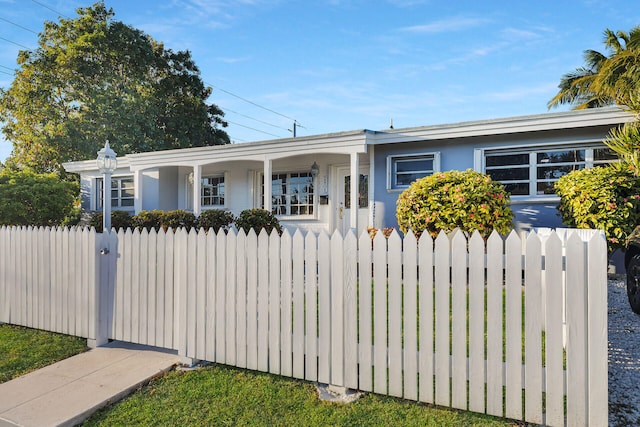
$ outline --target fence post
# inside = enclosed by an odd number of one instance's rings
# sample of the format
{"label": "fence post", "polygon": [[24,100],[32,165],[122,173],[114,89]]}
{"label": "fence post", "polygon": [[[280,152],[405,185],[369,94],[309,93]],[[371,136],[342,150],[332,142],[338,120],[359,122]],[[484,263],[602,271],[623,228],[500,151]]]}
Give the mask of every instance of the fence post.
{"label": "fence post", "polygon": [[95,279],[89,285],[90,323],[89,334],[87,345],[92,348],[104,345],[109,341],[109,323],[111,319],[110,300],[112,296],[113,282],[115,278],[115,265],[117,254],[117,238],[115,232],[105,231],[98,236],[93,228],[90,233],[90,247],[94,248],[93,254],[87,254],[86,261],[89,265],[89,275]]}

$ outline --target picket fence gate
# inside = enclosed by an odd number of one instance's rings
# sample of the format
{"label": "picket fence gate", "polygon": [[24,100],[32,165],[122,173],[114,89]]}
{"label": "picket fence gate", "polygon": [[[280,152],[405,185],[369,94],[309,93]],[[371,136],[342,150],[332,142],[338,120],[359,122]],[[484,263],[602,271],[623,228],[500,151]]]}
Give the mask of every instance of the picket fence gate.
{"label": "picket fence gate", "polygon": [[122,231],[99,234],[87,229],[0,228],[0,321],[85,337],[98,345],[112,339],[174,349],[181,356],[535,423],[558,426],[607,425],[607,247],[602,232],[533,232],[521,239],[514,231],[505,238],[494,232],[486,241],[476,232],[468,240],[462,232],[416,238],[413,233],[369,236],[352,234],[277,233],[190,231]]}

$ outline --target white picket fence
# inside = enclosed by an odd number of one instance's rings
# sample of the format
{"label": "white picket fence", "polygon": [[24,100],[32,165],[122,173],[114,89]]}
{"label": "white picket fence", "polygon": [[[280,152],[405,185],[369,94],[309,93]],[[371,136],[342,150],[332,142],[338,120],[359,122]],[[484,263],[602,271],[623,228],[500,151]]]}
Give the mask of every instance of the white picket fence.
{"label": "white picket fence", "polygon": [[376,237],[319,233],[267,234],[198,231],[93,233],[88,231],[0,229],[0,321],[86,336],[100,343],[108,338],[174,349],[182,356],[509,418],[547,425],[607,425],[607,337],[606,242],[601,232],[590,234],[544,232],[544,237],[531,232],[523,241],[514,231],[505,240],[495,232],[485,241],[476,233],[468,241],[462,233],[440,234],[435,240],[424,234],[418,241],[413,234]]}
{"label": "white picket fence", "polygon": [[9,323],[66,334],[78,336],[95,340],[97,314],[95,305],[100,261],[96,254],[97,242],[100,235],[86,229],[3,227],[0,230],[0,322]]}

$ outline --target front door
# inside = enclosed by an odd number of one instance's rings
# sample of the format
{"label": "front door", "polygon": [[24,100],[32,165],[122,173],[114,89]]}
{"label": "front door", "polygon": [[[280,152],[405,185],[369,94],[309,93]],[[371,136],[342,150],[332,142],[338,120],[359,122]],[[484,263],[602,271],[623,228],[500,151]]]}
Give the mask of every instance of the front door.
{"label": "front door", "polygon": [[[351,203],[351,178],[349,168],[340,168],[338,171],[338,182],[337,225],[337,227],[344,236],[351,227],[350,221]],[[360,168],[358,191],[358,235],[364,230],[368,222],[368,212],[369,204],[368,185],[369,177],[368,168]]]}

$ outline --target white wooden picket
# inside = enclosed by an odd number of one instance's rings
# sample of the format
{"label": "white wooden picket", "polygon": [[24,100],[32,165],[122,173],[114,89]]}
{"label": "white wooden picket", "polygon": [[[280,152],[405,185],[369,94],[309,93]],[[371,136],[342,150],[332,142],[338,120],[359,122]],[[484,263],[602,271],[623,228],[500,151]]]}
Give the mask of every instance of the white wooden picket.
{"label": "white wooden picket", "polygon": [[81,336],[99,342],[114,339],[176,350],[182,356],[466,410],[546,425],[602,425],[607,421],[607,349],[606,242],[601,232],[535,232],[523,237],[512,231],[505,239],[495,232],[485,240],[477,232],[468,237],[460,231],[436,236],[392,233],[390,237],[333,233],[255,233],[196,230],[123,231],[99,234],[87,229],[1,227],[0,232],[0,321]]}

